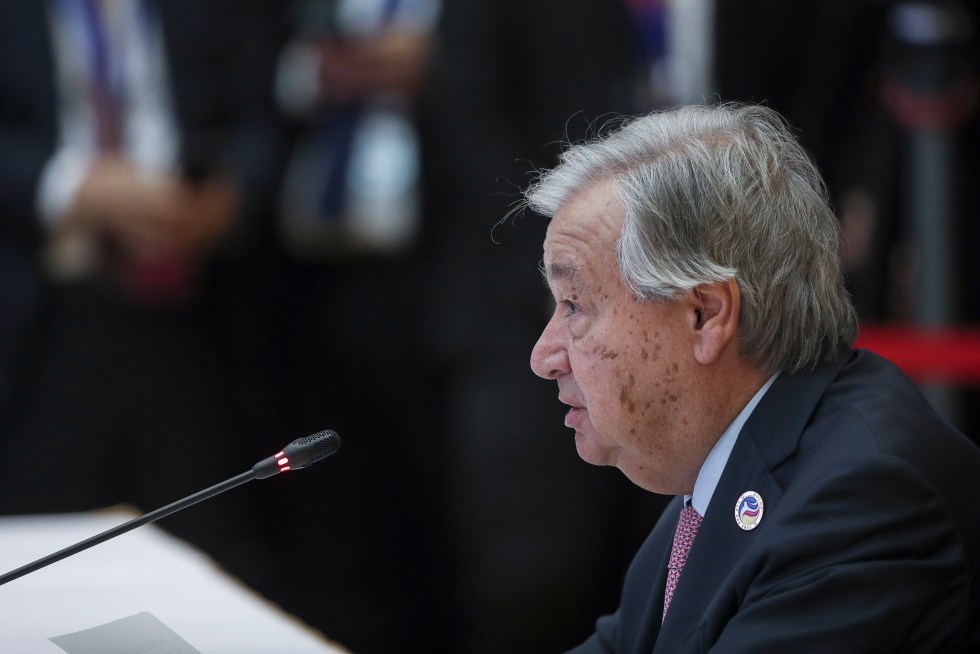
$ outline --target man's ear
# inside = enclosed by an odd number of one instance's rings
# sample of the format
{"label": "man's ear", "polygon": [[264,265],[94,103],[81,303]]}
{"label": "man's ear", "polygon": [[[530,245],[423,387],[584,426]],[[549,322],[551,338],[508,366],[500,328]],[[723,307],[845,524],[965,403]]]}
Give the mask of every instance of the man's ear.
{"label": "man's ear", "polygon": [[727,347],[738,346],[736,341],[740,310],[740,290],[734,278],[698,286],[692,291],[691,302],[691,322],[694,332],[694,352],[696,360],[703,365],[711,364],[716,361]]}

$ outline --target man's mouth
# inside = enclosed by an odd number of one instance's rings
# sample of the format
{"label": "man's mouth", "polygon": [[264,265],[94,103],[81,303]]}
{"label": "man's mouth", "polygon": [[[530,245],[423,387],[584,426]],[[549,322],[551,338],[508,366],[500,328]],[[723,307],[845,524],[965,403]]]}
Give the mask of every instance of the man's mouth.
{"label": "man's mouth", "polygon": [[564,421],[565,427],[575,428],[579,425],[586,415],[587,411],[584,407],[573,406],[566,414]]}
{"label": "man's mouth", "polygon": [[560,390],[558,398],[560,402],[569,406],[569,411],[565,414],[564,425],[567,427],[577,429],[585,419],[587,414],[587,408],[580,402],[578,393],[567,392],[569,389]]}

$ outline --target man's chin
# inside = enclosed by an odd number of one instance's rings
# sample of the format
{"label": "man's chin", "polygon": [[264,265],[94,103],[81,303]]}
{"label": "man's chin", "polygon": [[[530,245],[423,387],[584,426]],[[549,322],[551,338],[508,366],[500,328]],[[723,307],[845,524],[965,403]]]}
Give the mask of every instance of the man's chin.
{"label": "man's chin", "polygon": [[575,435],[575,441],[577,453],[582,460],[590,464],[602,466],[610,464],[605,448],[601,447],[595,434],[585,432],[576,430]]}

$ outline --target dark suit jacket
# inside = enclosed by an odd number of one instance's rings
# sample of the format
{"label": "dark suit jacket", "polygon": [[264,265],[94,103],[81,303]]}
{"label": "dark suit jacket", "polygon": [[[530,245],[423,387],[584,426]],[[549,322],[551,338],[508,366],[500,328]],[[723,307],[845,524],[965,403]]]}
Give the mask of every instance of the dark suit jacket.
{"label": "dark suit jacket", "polygon": [[[710,503],[666,617],[661,626],[666,564],[680,507],[680,498],[670,505],[629,568],[618,612],[599,620],[596,633],[575,653],[793,652],[980,652],[980,596],[977,571],[980,553],[980,450],[934,413],[908,379],[893,365],[870,352],[857,350],[807,373],[780,376],[754,411],[742,431]],[[755,530],[742,531],[733,517],[738,497],[750,489],[760,494],[766,506],[762,519]]]}

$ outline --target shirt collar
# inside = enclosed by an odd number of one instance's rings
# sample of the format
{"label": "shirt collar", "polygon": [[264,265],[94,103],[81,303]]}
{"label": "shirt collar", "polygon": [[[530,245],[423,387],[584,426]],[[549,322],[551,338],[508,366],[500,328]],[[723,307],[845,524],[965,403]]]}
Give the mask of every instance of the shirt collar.
{"label": "shirt collar", "polygon": [[707,456],[699,472],[692,495],[685,495],[685,503],[692,505],[704,517],[712,496],[723,472],[741,429],[759,402],[778,376],[778,372],[769,378],[765,384],[761,387],[719,438]]}

